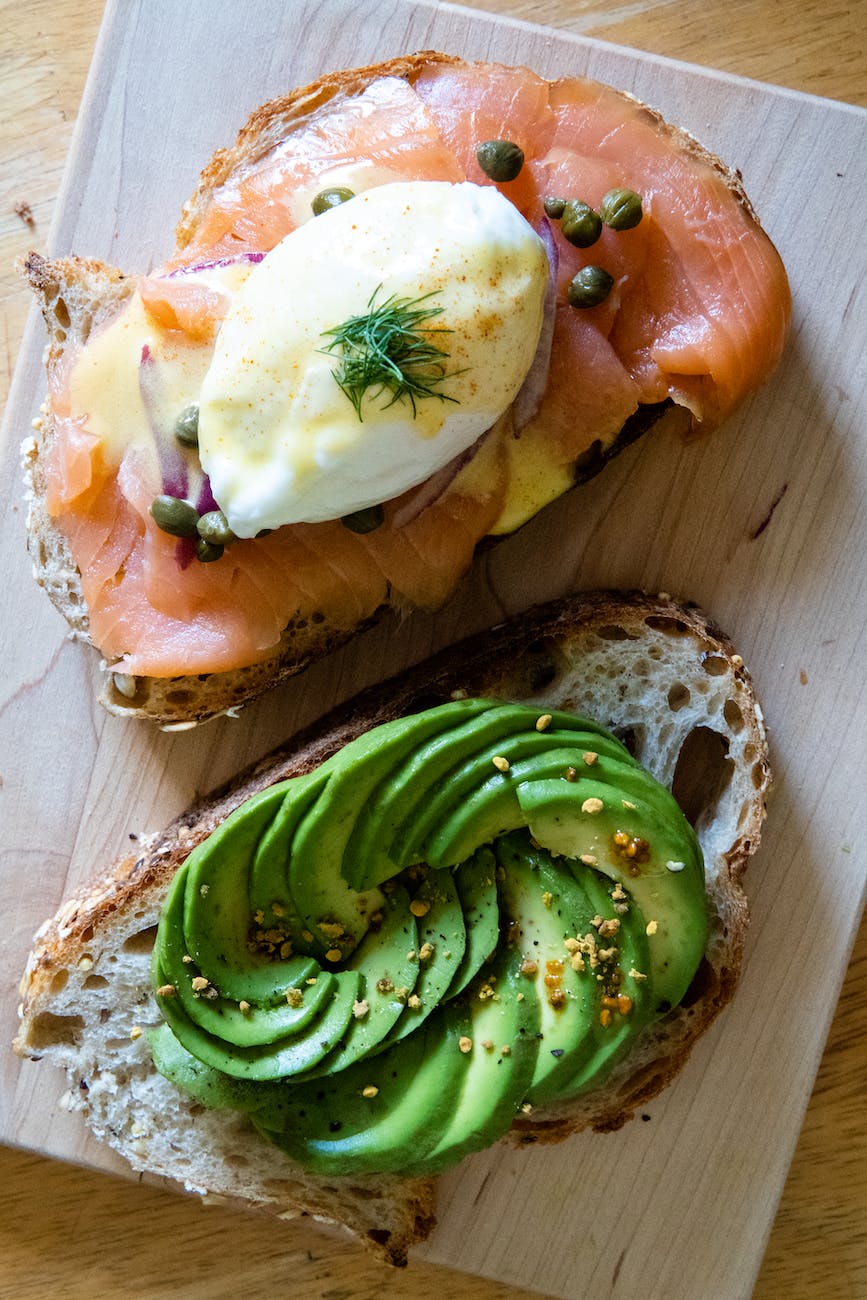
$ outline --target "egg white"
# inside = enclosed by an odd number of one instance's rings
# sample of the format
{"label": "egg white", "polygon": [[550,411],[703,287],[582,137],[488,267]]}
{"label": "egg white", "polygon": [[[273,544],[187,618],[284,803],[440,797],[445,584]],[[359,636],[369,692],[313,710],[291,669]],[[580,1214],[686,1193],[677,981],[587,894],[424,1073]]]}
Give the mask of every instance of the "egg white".
{"label": "egg white", "polygon": [[[477,440],[511,404],[533,360],[541,327],[548,266],[543,243],[510,202],[492,187],[442,182],[399,182],[369,190],[293,231],[249,273],[222,325],[200,395],[199,452],[213,492],[234,532],[242,538],[289,523],[330,520],[393,498],[429,477]],[[393,295],[443,308],[430,327],[450,331],[433,338],[447,354],[446,377],[433,396],[393,401],[392,392],[369,389],[362,399],[361,419],[334,377],[341,358],[326,352],[330,331]]]}

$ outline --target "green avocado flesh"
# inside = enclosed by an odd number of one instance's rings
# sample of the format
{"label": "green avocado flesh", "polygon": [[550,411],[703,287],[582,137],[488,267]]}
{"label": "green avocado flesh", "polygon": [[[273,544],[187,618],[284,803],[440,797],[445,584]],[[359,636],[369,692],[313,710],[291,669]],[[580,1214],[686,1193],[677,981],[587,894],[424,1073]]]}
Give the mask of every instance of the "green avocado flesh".
{"label": "green avocado flesh", "polygon": [[681,1001],[704,953],[708,927],[702,856],[694,834],[670,793],[641,768],[615,738],[585,718],[485,700],[460,700],[374,728],[307,775],[282,782],[247,801],[192,853],[173,880],[161,917],[152,964],[154,992],[165,1022],[150,1038],[156,1069],[204,1106],[246,1112],[257,1131],[307,1169],[324,1175],[435,1174],[499,1139],[519,1113],[600,1087],[646,1027]]}

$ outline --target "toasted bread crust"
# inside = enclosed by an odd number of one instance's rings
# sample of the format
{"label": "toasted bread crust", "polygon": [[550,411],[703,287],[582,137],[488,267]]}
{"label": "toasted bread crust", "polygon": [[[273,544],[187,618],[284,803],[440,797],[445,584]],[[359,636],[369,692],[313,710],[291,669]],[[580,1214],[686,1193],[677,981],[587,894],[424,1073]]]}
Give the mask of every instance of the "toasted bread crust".
{"label": "toasted bread crust", "polygon": [[[759,842],[770,778],[763,719],[743,663],[728,640],[699,609],[634,593],[590,593],[536,609],[459,645],[343,706],[183,814],[166,831],[146,838],[103,877],[67,903],[39,934],[22,983],[21,1029],[15,1047],[22,1056],[47,1055],[66,1065],[74,1084],[82,1077],[81,1046],[70,1045],[55,1027],[58,980],[78,971],[83,958],[93,961],[116,930],[121,938],[154,923],[172,876],[191,851],[245,799],[277,781],[312,770],[336,750],[375,725],[461,694],[506,698],[590,712],[602,723],[634,738],[637,757],[670,786],[685,736],[698,726],[719,735],[731,766],[728,790],[695,819],[705,854],[712,929],[705,960],[683,1006],[647,1031],[637,1051],[600,1092],[517,1119],[509,1140],[522,1145],[559,1141],[584,1129],[616,1130],[675,1076],[695,1043],[732,996],[740,972],[748,915],[741,880],[749,859]],[[283,1154],[273,1151],[274,1178],[285,1163],[284,1196],[290,1206],[344,1222],[395,1263],[432,1228],[431,1188],[425,1183],[402,1184],[399,1179],[333,1180],[325,1190],[318,1180],[299,1176]],[[162,1162],[138,1159],[129,1142],[108,1136],[135,1165],[186,1178]],[[694,708],[687,718],[669,704],[674,686],[692,691]],[[148,999],[146,964],[142,986],[131,1000],[140,1004]],[[663,747],[658,740],[675,726],[681,731]],[[214,1190],[233,1193],[230,1176]]]}

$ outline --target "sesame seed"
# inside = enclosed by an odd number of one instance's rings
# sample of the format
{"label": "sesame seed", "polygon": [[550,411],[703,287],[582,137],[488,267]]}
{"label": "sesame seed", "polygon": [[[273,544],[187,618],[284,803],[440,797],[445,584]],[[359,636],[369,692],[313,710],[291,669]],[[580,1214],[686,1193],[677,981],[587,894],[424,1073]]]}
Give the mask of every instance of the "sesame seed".
{"label": "sesame seed", "polygon": [[90,971],[93,967],[93,959],[88,954],[80,958],[77,964],[78,968],[83,971]]}
{"label": "sesame seed", "polygon": [[666,862],[666,866],[669,871],[676,873],[683,871],[685,868],[685,863],[681,861],[676,861],[670,860]]}
{"label": "sesame seed", "polygon": [[377,1096],[379,1091],[378,1087],[371,1085],[365,1086],[362,1091],[362,1095],[364,1098],[371,1099]]}
{"label": "sesame seed", "polygon": [[129,1032],[129,1038],[134,1041],[141,1037],[143,1031],[140,1026],[133,1026]]}
{"label": "sesame seed", "polygon": [[473,1045],[472,1039],[466,1036],[462,1036],[459,1040],[459,1044],[458,1045],[461,1052],[465,1054],[471,1052]]}
{"label": "sesame seed", "polygon": [[603,801],[599,798],[594,796],[583,801],[581,808],[582,812],[593,815],[600,813],[604,807]]}
{"label": "sesame seed", "polygon": [[537,731],[541,732],[545,730],[550,726],[552,719],[552,715],[549,713],[545,713],[538,718],[535,725]]}
{"label": "sesame seed", "polygon": [[510,764],[508,759],[501,755],[495,755],[492,760],[494,767],[499,771],[504,773],[510,770]]}
{"label": "sesame seed", "polygon": [[649,936],[656,935],[658,928],[658,924],[656,920],[651,920],[646,927],[646,934]]}
{"label": "sesame seed", "polygon": [[580,861],[585,865],[593,867],[597,865],[598,861],[596,856],[588,853],[580,856]]}

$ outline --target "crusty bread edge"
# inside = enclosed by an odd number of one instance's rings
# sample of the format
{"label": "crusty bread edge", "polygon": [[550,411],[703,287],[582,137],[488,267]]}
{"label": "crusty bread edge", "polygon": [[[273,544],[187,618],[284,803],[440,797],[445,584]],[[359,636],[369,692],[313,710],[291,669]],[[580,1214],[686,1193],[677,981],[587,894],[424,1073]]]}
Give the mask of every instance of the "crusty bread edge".
{"label": "crusty bread edge", "polygon": [[[556,1142],[587,1127],[604,1132],[619,1128],[676,1076],[697,1041],[732,997],[739,977],[748,917],[741,881],[749,859],[759,844],[770,777],[763,719],[746,670],[728,639],[700,610],[641,593],[588,593],[538,608],[449,649],[342,706],[181,815],[161,834],[149,837],[100,879],[66,902],[38,934],[22,982],[21,1029],[14,1045],[21,1056],[39,1056],[42,1051],[27,1040],[37,1015],[50,1002],[52,982],[65,967],[73,967],[92,944],[95,931],[146,893],[164,894],[173,875],[191,851],[245,798],[288,776],[309,771],[358,734],[393,717],[465,691],[473,695],[495,672],[540,639],[566,637],[587,627],[615,626],[638,632],[647,618],[695,641],[699,655],[723,656],[732,682],[737,684],[749,742],[755,754],[750,811],[736,838],[712,867],[718,874],[713,894],[714,911],[725,920],[724,959],[708,972],[693,1004],[666,1017],[657,1048],[652,1041],[638,1071],[625,1063],[590,1108],[577,1120],[567,1105],[517,1119],[507,1140],[521,1145]],[[408,1247],[428,1234],[434,1222],[431,1184],[422,1179],[403,1185],[396,1179],[397,1193],[391,1187],[388,1203],[398,1207],[388,1232],[343,1211],[335,1214],[392,1263],[404,1263]],[[294,1208],[329,1218],[327,1196],[324,1202]]]}

